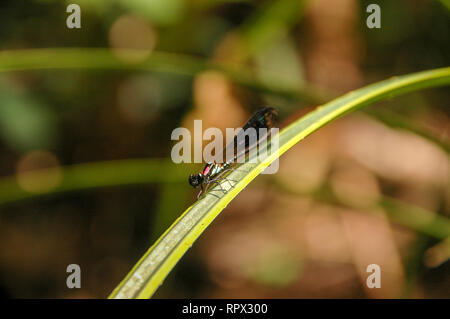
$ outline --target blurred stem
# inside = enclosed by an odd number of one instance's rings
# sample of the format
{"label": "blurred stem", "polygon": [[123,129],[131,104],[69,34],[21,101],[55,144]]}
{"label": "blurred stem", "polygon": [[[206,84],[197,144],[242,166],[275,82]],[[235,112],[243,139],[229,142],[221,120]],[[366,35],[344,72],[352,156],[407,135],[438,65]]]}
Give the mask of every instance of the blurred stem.
{"label": "blurred stem", "polygon": [[391,220],[403,225],[439,239],[445,239],[450,236],[450,219],[444,216],[417,206],[412,205],[389,197],[381,197],[378,202],[378,205],[384,209]]}
{"label": "blurred stem", "polygon": [[435,243],[435,239],[425,235],[421,235],[416,238],[411,246],[411,249],[409,249],[409,254],[405,258],[404,264],[406,281],[404,286],[402,298],[414,298],[414,289],[417,283],[420,279],[419,276],[424,268],[424,257],[427,250],[434,241]]}
{"label": "blurred stem", "polygon": [[4,204],[29,198],[63,192],[88,189],[102,187],[137,184],[150,183],[172,183],[186,181],[185,168],[180,165],[175,164],[169,160],[143,159],[128,159],[130,160],[107,161],[69,166],[62,168],[55,168],[45,169],[21,173],[20,177],[22,180],[31,179],[39,179],[46,180],[48,175],[54,179],[55,173],[60,174],[61,179],[58,185],[52,189],[46,192],[36,193],[27,192],[19,185],[17,176],[3,177],[0,181],[0,204]]}
{"label": "blurred stem", "polygon": [[431,132],[427,129],[417,124],[415,124],[410,120],[399,114],[386,110],[382,110],[366,109],[365,113],[388,126],[399,129],[404,129],[416,134],[427,139],[443,149],[445,152],[450,153],[450,146],[449,142],[437,136]]}
{"label": "blurred stem", "polygon": [[[229,64],[226,66],[211,62],[203,58],[174,53],[152,51],[148,58],[141,62],[125,62],[117,57],[110,49],[104,48],[49,48],[47,49],[35,49],[4,51],[0,52],[0,72],[51,69],[105,69],[150,71],[192,76],[207,70],[215,70],[223,73],[236,83],[246,86],[255,90],[277,95],[314,104],[325,102],[325,97],[314,88],[301,88],[295,91],[275,85],[268,86],[254,79],[250,71],[244,69],[239,65],[233,66]],[[143,51],[123,49],[121,53],[133,56]]]}
{"label": "blurred stem", "polygon": [[333,192],[329,185],[325,185],[313,192],[300,192],[287,185],[279,178],[275,178],[273,185],[278,189],[288,194],[294,195],[311,196],[317,200],[343,206],[365,211],[374,211],[381,208],[390,220],[404,226],[432,237],[439,239],[445,239],[450,236],[450,219],[444,216],[417,206],[400,201],[390,197],[381,195],[377,201],[372,205],[367,207],[354,207],[345,202],[341,201]]}

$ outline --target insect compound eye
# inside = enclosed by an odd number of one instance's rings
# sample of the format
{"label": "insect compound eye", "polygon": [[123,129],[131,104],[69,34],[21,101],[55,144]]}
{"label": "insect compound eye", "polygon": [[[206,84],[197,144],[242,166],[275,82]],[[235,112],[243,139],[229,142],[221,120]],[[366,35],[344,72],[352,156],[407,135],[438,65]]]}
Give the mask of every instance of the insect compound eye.
{"label": "insect compound eye", "polygon": [[189,184],[195,188],[199,186],[201,184],[202,178],[200,175],[200,174],[196,175],[190,175],[189,178]]}

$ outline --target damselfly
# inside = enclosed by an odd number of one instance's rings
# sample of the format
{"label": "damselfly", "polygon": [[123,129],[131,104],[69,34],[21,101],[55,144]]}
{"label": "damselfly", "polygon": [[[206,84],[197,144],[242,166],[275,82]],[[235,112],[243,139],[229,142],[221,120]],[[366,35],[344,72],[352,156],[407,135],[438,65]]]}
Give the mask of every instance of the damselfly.
{"label": "damselfly", "polygon": [[[209,188],[209,186],[222,180],[221,176],[226,172],[232,169],[232,166],[240,156],[245,156],[260,143],[260,141],[269,137],[271,128],[277,116],[276,110],[270,107],[266,107],[258,110],[253,115],[239,132],[239,133],[234,136],[233,141],[226,146],[222,152],[222,156],[231,152],[232,156],[221,163],[215,161],[207,163],[201,172],[195,175],[189,175],[189,184],[195,188],[200,187],[202,188],[197,196],[197,198]],[[267,134],[260,133],[265,131]]]}

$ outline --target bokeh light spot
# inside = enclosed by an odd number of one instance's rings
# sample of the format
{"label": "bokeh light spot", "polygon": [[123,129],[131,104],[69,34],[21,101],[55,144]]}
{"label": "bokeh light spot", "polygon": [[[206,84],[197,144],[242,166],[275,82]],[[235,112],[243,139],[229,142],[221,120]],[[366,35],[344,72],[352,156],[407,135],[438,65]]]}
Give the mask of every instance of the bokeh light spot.
{"label": "bokeh light spot", "polygon": [[116,56],[125,62],[140,62],[146,59],[151,53],[155,46],[157,39],[157,33],[147,21],[137,16],[131,15],[124,15],[115,20],[109,31],[109,42],[112,49]]}
{"label": "bokeh light spot", "polygon": [[58,160],[56,156],[49,152],[41,150],[36,150],[25,153],[19,160],[16,170],[17,182],[22,189],[28,192],[35,193],[41,193],[50,191],[60,184],[62,179],[62,171]]}

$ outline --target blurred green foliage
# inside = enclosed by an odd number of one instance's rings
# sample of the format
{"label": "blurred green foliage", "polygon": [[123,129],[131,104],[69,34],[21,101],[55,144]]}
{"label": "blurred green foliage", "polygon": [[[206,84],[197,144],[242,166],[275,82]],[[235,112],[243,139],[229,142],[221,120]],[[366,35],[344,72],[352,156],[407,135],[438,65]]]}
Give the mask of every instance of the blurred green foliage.
{"label": "blurred green foliage", "polygon": [[6,143],[15,151],[22,152],[34,149],[45,148],[51,149],[54,145],[57,131],[54,114],[42,103],[35,98],[19,92],[14,93],[14,89],[6,83],[0,86],[0,98],[1,102],[0,113],[0,133],[3,140]]}

